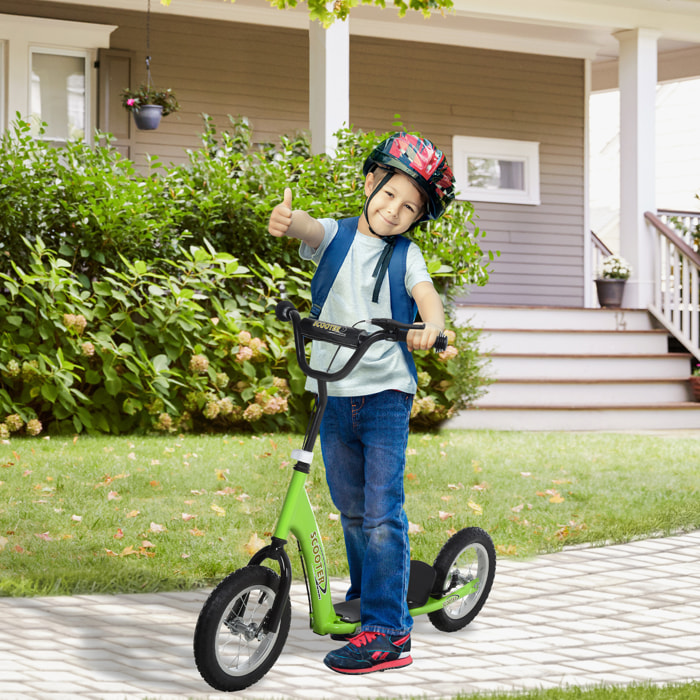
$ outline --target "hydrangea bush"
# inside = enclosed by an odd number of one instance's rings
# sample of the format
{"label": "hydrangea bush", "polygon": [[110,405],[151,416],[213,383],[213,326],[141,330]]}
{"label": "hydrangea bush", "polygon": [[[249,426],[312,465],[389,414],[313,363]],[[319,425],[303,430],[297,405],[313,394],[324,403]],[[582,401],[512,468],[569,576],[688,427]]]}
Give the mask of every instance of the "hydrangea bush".
{"label": "hydrangea bush", "polygon": [[[248,125],[234,119],[231,132],[217,135],[207,119],[202,149],[191,153],[188,166],[157,169],[155,162],[148,176],[142,176],[108,144],[92,149],[73,141],[60,150],[30,138],[26,122],[19,121],[0,144],[0,380],[0,437],[79,431],[116,433],[143,431],[304,429],[312,402],[296,360],[290,326],[277,320],[273,309],[283,292],[303,313],[310,308],[311,263],[299,262],[295,242],[266,234],[268,214],[288,184],[294,186],[295,204],[317,216],[355,215],[362,206],[361,166],[368,149],[383,136],[341,131],[336,159],[312,156],[306,137],[282,138],[278,146],[252,147]],[[479,396],[485,382],[476,348],[476,330],[451,327],[451,345],[445,353],[415,353],[420,383],[414,407],[413,423],[426,427],[437,424]],[[458,202],[440,226],[414,232],[437,284],[448,300],[451,290],[468,283],[484,285],[489,276],[470,205]]]}

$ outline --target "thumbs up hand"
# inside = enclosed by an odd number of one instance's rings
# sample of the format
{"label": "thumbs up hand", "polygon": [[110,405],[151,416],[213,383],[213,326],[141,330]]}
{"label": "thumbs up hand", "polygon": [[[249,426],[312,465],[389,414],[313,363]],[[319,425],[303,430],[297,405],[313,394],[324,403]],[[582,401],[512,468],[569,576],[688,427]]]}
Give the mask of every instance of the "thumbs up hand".
{"label": "thumbs up hand", "polygon": [[284,192],[284,197],[282,203],[278,204],[271,212],[268,229],[270,234],[276,237],[282,237],[286,235],[292,223],[292,189],[286,188]]}

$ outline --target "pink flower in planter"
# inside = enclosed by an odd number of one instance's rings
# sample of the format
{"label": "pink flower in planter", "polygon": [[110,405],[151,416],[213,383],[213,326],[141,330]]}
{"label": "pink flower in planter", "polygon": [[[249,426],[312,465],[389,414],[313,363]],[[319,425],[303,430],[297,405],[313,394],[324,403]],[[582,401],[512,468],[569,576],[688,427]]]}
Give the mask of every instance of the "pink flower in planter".
{"label": "pink flower in planter", "polygon": [[127,101],[127,105],[129,106],[133,106],[136,102],[135,98],[129,98]]}

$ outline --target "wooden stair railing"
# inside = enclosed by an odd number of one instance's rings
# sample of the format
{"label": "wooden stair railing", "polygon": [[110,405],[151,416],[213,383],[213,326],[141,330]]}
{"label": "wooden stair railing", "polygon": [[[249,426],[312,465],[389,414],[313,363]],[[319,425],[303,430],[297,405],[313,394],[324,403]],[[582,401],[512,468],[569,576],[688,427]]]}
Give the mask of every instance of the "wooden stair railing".
{"label": "wooden stair railing", "polygon": [[666,329],[695,357],[700,359],[700,255],[679,235],[652,212],[645,212],[645,217],[655,235],[654,266],[654,292],[652,305],[649,310]]}

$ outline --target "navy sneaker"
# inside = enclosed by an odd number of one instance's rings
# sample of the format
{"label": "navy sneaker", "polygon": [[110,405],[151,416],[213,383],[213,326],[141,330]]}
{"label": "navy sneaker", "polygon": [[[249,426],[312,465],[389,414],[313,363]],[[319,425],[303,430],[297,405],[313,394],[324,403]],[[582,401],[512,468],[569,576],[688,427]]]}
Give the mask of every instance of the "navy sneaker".
{"label": "navy sneaker", "polygon": [[412,663],[410,634],[394,636],[372,632],[361,632],[350,639],[348,643],[343,647],[327,654],[324,660],[325,665],[337,672],[347,674],[362,674],[407,666]]}

